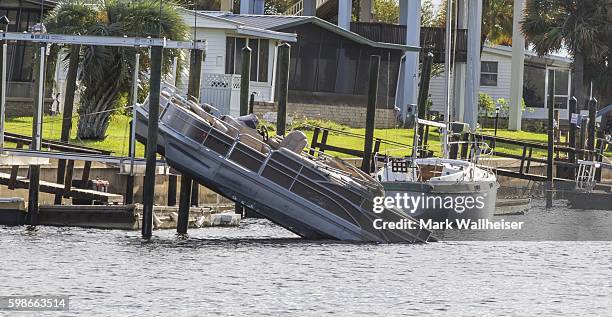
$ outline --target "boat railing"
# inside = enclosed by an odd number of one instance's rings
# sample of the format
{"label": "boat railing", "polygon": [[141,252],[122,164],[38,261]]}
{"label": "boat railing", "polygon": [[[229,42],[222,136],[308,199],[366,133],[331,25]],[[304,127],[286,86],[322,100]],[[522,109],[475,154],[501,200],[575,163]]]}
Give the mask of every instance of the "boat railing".
{"label": "boat railing", "polygon": [[[231,158],[239,144],[250,148],[255,153],[262,153],[259,157],[242,150],[240,154],[245,155],[252,159],[259,161],[261,164],[255,171],[250,170],[261,177],[266,168],[270,168],[279,173],[291,179],[291,185],[287,189],[291,191],[297,182],[298,183],[326,197],[332,201],[337,199],[328,195],[300,180],[300,177],[306,165],[301,162],[299,169],[295,175],[286,172],[282,169],[268,163],[273,162],[285,169],[291,170],[291,167],[278,160],[273,159],[273,148],[267,144],[248,134],[238,134],[234,137],[215,128],[211,125],[205,122],[205,128],[196,125],[179,115],[178,117],[183,125],[187,125],[200,131],[205,137],[201,140],[196,140],[188,135],[184,135],[188,138],[204,147],[209,138],[215,138],[215,141],[224,143],[230,149],[222,156],[227,160],[232,161],[243,167],[239,162],[236,162]],[[202,119],[184,107],[170,101],[160,116],[160,122],[170,128],[178,132],[176,128],[168,124],[165,117],[171,106],[178,107],[181,112],[193,118]],[[262,152],[254,149],[244,142],[245,138],[259,143],[266,149]],[[350,177],[352,174],[327,166],[322,166],[333,172]],[[334,178],[341,185],[350,185],[349,183],[340,178]],[[227,142],[221,138],[216,138],[214,134],[224,135],[227,139],[231,139],[231,142]],[[229,129],[236,129],[224,122],[219,122]],[[360,201],[351,203],[359,206],[364,202]],[[314,165],[314,166],[321,167],[321,165]],[[301,154],[308,155],[306,152]],[[300,158],[307,159],[304,157],[300,156]]]}

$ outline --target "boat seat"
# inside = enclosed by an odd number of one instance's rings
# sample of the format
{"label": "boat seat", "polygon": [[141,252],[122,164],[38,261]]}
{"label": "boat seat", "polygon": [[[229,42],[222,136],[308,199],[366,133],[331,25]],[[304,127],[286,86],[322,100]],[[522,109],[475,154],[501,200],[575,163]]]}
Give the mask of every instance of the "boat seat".
{"label": "boat seat", "polygon": [[266,142],[272,149],[279,149],[280,145],[281,141],[282,143],[282,138],[278,136],[274,137],[270,137]]}
{"label": "boat seat", "polygon": [[256,130],[246,126],[230,116],[223,116],[222,119],[223,122],[234,128],[239,132],[240,140],[241,142],[258,151],[265,154],[269,152],[267,145],[263,142],[263,138]]}
{"label": "boat seat", "polygon": [[279,148],[285,148],[295,153],[300,154],[308,144],[307,137],[304,133],[298,130],[293,130],[283,138],[279,145]]}

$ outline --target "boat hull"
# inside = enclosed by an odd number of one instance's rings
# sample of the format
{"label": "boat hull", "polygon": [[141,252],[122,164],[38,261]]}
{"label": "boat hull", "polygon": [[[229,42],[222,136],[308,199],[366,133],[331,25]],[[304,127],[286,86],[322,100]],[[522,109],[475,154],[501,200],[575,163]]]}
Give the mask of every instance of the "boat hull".
{"label": "boat hull", "polygon": [[446,220],[453,221],[457,219],[470,219],[474,220],[483,219],[491,219],[495,211],[495,204],[497,196],[497,190],[499,186],[496,181],[475,181],[471,182],[438,182],[434,183],[408,182],[382,182],[387,197],[405,196],[414,198],[409,201],[407,206],[402,206],[401,210],[418,219],[423,219],[443,222]]}
{"label": "boat hull", "polygon": [[[321,207],[316,201],[326,195],[333,195],[333,192],[322,193],[320,198],[310,197],[306,199],[298,195],[293,185],[288,189],[264,175],[271,163],[265,163],[257,170],[250,170],[235,161],[245,157],[232,154],[234,148],[247,149],[242,145],[234,144],[227,154],[221,155],[217,151],[202,145],[202,141],[197,142],[185,135],[185,126],[174,126],[172,118],[182,117],[181,121],[188,119],[184,110],[171,109],[166,114],[167,120],[162,119],[159,126],[158,139],[158,151],[162,152],[170,166],[212,190],[253,210],[263,216],[302,237],[309,239],[327,239],[362,242],[426,242],[430,237],[431,231],[425,229],[381,230],[374,227],[374,219],[383,218],[387,221],[399,221],[413,218],[398,210],[387,210],[382,214],[375,214],[371,208],[361,206],[358,201],[343,201],[344,207],[327,209]],[[146,127],[148,122],[146,109],[139,109],[136,132],[141,140],[146,140],[148,131]],[[299,161],[299,155],[285,149],[275,150],[265,162],[275,163],[273,157],[295,158]],[[357,210],[348,214],[340,210]],[[310,169],[304,165],[303,170]],[[208,135],[214,135],[210,130]]]}

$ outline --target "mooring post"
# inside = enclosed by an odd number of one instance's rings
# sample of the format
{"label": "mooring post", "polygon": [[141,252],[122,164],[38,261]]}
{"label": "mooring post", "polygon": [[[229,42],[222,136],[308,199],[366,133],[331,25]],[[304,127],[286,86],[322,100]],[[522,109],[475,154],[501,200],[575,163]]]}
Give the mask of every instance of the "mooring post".
{"label": "mooring post", "polygon": [[370,163],[372,155],[372,144],[374,135],[376,103],[378,92],[378,84],[380,60],[380,55],[370,55],[369,74],[368,100],[366,114],[365,140],[364,147],[364,156],[362,161],[361,170],[366,173],[370,173]]}
{"label": "mooring post", "polygon": [[241,77],[240,100],[240,115],[242,116],[248,114],[248,108],[250,85],[251,59],[251,55],[252,51],[248,44],[248,40],[245,46],[242,50],[242,60]]}
{"label": "mooring post", "polygon": [[277,121],[277,135],[284,135],[286,131],[286,120],[288,97],[289,75],[290,52],[291,46],[287,43],[283,43],[278,47],[279,63],[278,78],[277,82],[278,90],[278,98]]}
{"label": "mooring post", "polygon": [[[417,114],[418,118],[422,119],[426,119],[427,108],[426,110],[429,92],[429,88],[431,76],[431,70],[434,56],[430,51],[425,57],[423,62],[420,83],[418,99],[418,109]],[[424,125],[418,125],[418,138],[420,144],[422,144],[424,137]],[[414,133],[417,133],[415,130]]]}
{"label": "mooring post", "polygon": [[[201,76],[202,62],[205,57],[204,50],[192,49],[190,59],[190,70],[188,88],[188,95],[189,95],[198,102],[200,98],[200,88]],[[199,184],[195,181],[191,181],[191,185],[190,202],[191,206],[199,206]]]}
{"label": "mooring post", "polygon": [[[35,80],[37,87],[33,112],[34,114],[32,132],[32,141],[30,145],[31,150],[41,151],[42,118],[44,101],[45,62],[46,52],[46,43],[40,43],[38,55],[38,67],[35,76]],[[28,210],[27,221],[29,225],[37,225],[38,221],[39,205],[38,207],[40,175],[40,165],[30,165],[29,176]]]}
{"label": "mooring post", "polygon": [[[553,199],[553,175],[554,153],[554,98],[550,97],[548,104],[548,142],[547,165],[547,177],[546,208],[551,208]],[[549,96],[554,96],[554,85],[549,85]],[[552,81],[554,84],[555,77],[552,71]]]}
{"label": "mooring post", "polygon": [[589,114],[588,133],[587,146],[587,150],[590,151],[591,155],[590,159],[594,159],[595,143],[596,118],[597,106],[597,101],[593,96],[589,101],[588,106]]}
{"label": "mooring post", "polygon": [[167,205],[170,206],[174,206],[176,205],[176,201],[177,181],[177,175],[173,174],[169,174],[168,177],[167,198]]}
{"label": "mooring post", "polygon": [[[180,190],[179,197],[179,205],[177,225],[177,233],[183,234],[187,233],[187,231],[190,205],[198,205],[199,184],[191,179],[192,178],[185,174],[181,174]],[[192,49],[190,53],[190,64],[188,88],[188,95],[192,96],[194,99],[199,100],[200,96],[200,90],[201,70],[204,53],[202,50]]]}
{"label": "mooring post", "polygon": [[[80,60],[80,50],[81,46],[79,44],[71,45],[69,63],[67,72],[65,93],[64,98],[64,104],[62,116],[62,124],[60,140],[62,142],[69,142],[72,125],[72,118],[74,106],[74,100],[76,88],[76,83],[79,60]],[[66,168],[66,160],[60,159],[58,162],[58,166],[56,178],[56,182],[60,183],[64,180],[64,176]],[[62,203],[62,195],[56,193],[54,201],[54,204],[58,205]]]}
{"label": "mooring post", "polygon": [[152,236],[153,216],[155,181],[157,144],[159,117],[162,62],[163,47],[154,45],[151,49],[151,66],[149,84],[150,88],[149,99],[149,112],[147,138],[146,168],[145,171],[143,191],[143,208],[142,231],[142,237],[148,239]]}
{"label": "mooring post", "polygon": [[[242,60],[241,77],[240,100],[240,104],[239,115],[242,116],[249,114],[249,99],[250,83],[251,61],[251,56],[252,50],[248,45],[248,41],[246,41],[245,45],[242,49]],[[245,208],[240,203],[236,202],[235,205],[235,214],[245,215]],[[254,99],[254,94],[250,96]]]}
{"label": "mooring post", "polygon": [[[569,101],[568,117],[569,127],[568,143],[570,150],[568,153],[568,158],[570,163],[575,164],[576,162],[576,125],[578,124],[577,119],[577,100],[574,95]],[[572,165],[569,170],[569,176],[571,180],[575,179],[575,167],[576,166]],[[572,122],[572,117],[576,117],[574,122]]]}
{"label": "mooring post", "polygon": [[124,204],[133,204],[134,195],[135,173],[134,169],[136,148],[136,133],[138,98],[139,65],[140,53],[135,53],[134,67],[132,77],[132,90],[131,94],[132,114],[132,119],[130,123],[129,153],[130,159],[130,168],[129,173],[127,176],[124,200]]}
{"label": "mooring post", "polygon": [[7,86],[7,53],[8,55],[7,45],[6,41],[1,41],[0,58],[0,155],[4,155],[4,143],[5,121],[5,117]]}
{"label": "mooring post", "polygon": [[250,95],[249,103],[249,107],[248,114],[252,114],[254,111],[254,107],[255,97],[256,93],[254,92],[253,91]]}
{"label": "mooring post", "polygon": [[188,223],[190,204],[190,198],[192,182],[191,178],[185,174],[181,175],[180,189],[179,208],[177,224],[177,233],[182,234],[186,234],[188,227]]}

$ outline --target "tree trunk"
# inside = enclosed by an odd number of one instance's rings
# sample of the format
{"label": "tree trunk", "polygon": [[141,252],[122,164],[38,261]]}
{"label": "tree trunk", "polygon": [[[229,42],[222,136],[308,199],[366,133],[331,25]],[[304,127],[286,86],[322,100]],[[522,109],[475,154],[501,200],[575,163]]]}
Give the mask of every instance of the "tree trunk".
{"label": "tree trunk", "polygon": [[577,110],[583,109],[587,109],[587,99],[584,93],[585,89],[584,88],[584,56],[581,51],[577,51],[574,57],[574,66],[573,87],[573,94],[576,98],[578,102]]}
{"label": "tree trunk", "polygon": [[79,113],[79,117],[77,135],[78,138],[84,140],[101,140],[105,138],[112,110],[118,101],[118,96],[119,88],[116,82],[109,80],[97,85],[88,85],[81,100],[81,105]]}

